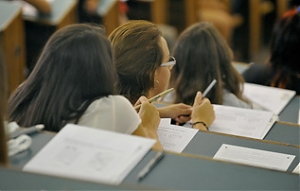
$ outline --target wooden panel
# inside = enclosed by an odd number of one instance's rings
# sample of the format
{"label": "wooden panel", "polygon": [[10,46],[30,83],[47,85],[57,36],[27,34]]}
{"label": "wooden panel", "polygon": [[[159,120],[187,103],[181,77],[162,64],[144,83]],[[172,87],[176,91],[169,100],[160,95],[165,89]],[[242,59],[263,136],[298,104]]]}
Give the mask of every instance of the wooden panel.
{"label": "wooden panel", "polygon": [[5,60],[5,61],[7,65],[8,72],[9,86],[10,93],[12,92],[24,81],[25,77],[24,73],[25,67],[25,55],[24,32],[24,26],[21,11],[21,9],[16,16],[17,17],[13,18],[7,27],[2,32],[2,37],[3,43],[2,43]]}
{"label": "wooden panel", "polygon": [[184,5],[186,21],[186,27],[187,27],[197,22],[198,21],[197,17],[197,13],[198,5],[197,0],[184,0]]}
{"label": "wooden panel", "polygon": [[65,15],[59,23],[57,27],[57,29],[63,28],[65,26],[72,24],[78,23],[78,20],[77,5],[78,7],[77,3],[75,4],[71,7],[70,8],[66,13]]}
{"label": "wooden panel", "polygon": [[261,12],[259,6],[260,8],[260,0],[252,0],[250,1],[249,2],[249,10],[250,32],[250,36],[249,41],[250,39],[249,46],[249,54],[250,58],[254,58],[252,57],[260,50],[260,46],[261,38],[260,40],[261,30]]}
{"label": "wooden panel", "polygon": [[289,1],[285,0],[276,0],[277,16],[278,19],[287,9],[288,11],[288,5]]}
{"label": "wooden panel", "polygon": [[169,23],[169,2],[170,4],[169,0],[154,0],[151,4],[151,20],[156,24],[165,24]]}
{"label": "wooden panel", "polygon": [[103,23],[106,29],[106,32],[108,36],[115,28],[119,26],[119,11],[118,2],[115,2],[111,7],[109,11],[103,16]]}

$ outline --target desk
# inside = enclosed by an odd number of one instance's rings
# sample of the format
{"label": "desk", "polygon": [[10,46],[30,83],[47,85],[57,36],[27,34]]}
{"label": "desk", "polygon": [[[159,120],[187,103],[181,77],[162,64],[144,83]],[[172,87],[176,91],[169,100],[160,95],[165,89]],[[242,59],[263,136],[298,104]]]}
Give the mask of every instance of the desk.
{"label": "desk", "polygon": [[22,15],[22,10],[20,6],[4,1],[0,1],[0,48],[3,53],[5,60],[4,60],[7,65],[8,76],[9,84],[9,89],[10,93],[14,91],[25,79],[24,71],[25,67],[25,53],[26,55],[25,48],[24,29]]}
{"label": "desk", "polygon": [[[149,161],[157,152],[152,150],[146,154],[146,155],[125,179],[122,183],[122,185],[134,185],[146,187],[154,187],[159,189],[178,190],[208,190],[217,189],[224,190],[228,189],[233,190],[240,190],[244,189],[257,190],[299,190],[299,177],[297,174],[247,166],[214,160],[209,158],[186,154],[176,154],[167,152],[165,156],[149,174],[140,183],[136,178],[137,174]],[[39,133],[32,136],[33,141],[31,149],[27,152],[19,154],[11,159],[11,165],[16,168],[21,168],[55,135],[51,133]]]}
{"label": "desk", "polygon": [[49,38],[55,31],[64,27],[71,24],[77,23],[77,0],[54,0],[51,5],[51,11],[52,11],[50,15],[40,15],[42,14],[33,15],[23,14],[23,18],[25,22],[26,36],[26,42],[27,58],[26,62],[28,69],[29,67],[29,72],[32,70],[42,49]]}
{"label": "desk", "polygon": [[137,186],[138,185],[132,186],[123,184],[120,186],[116,186],[98,183],[89,182],[78,180],[63,178],[43,175],[25,172],[14,169],[8,168],[4,168],[0,167],[0,175],[1,179],[0,180],[1,190],[153,190],[153,188]]}
{"label": "desk", "polygon": [[294,155],[296,156],[292,163],[287,171],[292,172],[298,164],[300,160],[299,157],[300,153],[300,146],[289,146],[282,143],[273,143],[270,141],[263,140],[259,140],[248,138],[231,135],[225,135],[220,133],[208,132],[199,131],[183,151],[185,153],[190,153],[192,154],[213,157],[221,146],[223,144],[227,144],[244,147],[263,150],[282,153]]}
{"label": "desk", "polygon": [[300,100],[300,96],[296,96],[292,98],[292,99],[287,105],[281,112],[279,115],[279,121],[284,122],[288,122],[296,124],[298,123]]}

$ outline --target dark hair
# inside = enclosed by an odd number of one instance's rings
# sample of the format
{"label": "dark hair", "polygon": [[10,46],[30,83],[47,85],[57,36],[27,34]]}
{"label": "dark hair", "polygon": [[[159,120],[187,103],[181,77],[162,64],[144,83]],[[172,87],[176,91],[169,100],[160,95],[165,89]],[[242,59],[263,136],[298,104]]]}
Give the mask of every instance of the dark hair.
{"label": "dark hair", "polygon": [[135,103],[142,94],[146,96],[150,89],[154,87],[154,78],[155,70],[159,67],[162,62],[163,57],[163,53],[160,42],[161,32],[156,25],[150,22],[141,20],[132,20],[118,27],[109,35],[112,45],[114,59],[114,63],[118,76],[116,87],[120,94],[128,98],[131,103]]}
{"label": "dark hair", "polygon": [[6,64],[5,66],[3,55],[1,51],[0,54],[0,165],[7,165],[8,161],[7,152],[7,141],[4,123],[5,118],[6,114],[6,110],[8,93],[8,84],[7,77]]}
{"label": "dark hair", "polygon": [[173,68],[169,85],[175,88],[175,98],[174,103],[182,102],[188,104],[192,104],[197,91],[204,91],[207,86],[211,83],[213,79],[217,79],[217,83],[207,96],[213,104],[223,104],[223,88],[236,95],[240,99],[242,100],[242,91],[241,86],[243,83],[243,79],[232,65],[231,63],[232,57],[232,53],[229,47],[214,26],[207,22],[200,22],[191,26],[181,33],[175,45],[173,54],[176,59],[176,64]]}
{"label": "dark hair", "polygon": [[52,131],[58,131],[70,120],[77,122],[92,101],[101,97],[115,93],[113,87],[115,75],[112,63],[112,56],[110,43],[101,29],[97,27],[86,24],[75,24],[66,27],[53,34],[44,48],[34,69],[26,81],[20,85],[11,97],[9,101],[9,114],[10,120],[14,120],[22,126],[29,126],[37,124],[44,124],[46,129]]}
{"label": "dark hair", "polygon": [[295,8],[284,13],[282,17],[278,21],[275,25],[272,35],[271,42],[270,50],[271,56],[270,55],[269,65],[272,69],[273,77],[271,80],[270,86],[288,89],[297,89],[297,83],[294,83],[299,79],[300,73],[299,55],[300,39],[300,16],[299,9]]}

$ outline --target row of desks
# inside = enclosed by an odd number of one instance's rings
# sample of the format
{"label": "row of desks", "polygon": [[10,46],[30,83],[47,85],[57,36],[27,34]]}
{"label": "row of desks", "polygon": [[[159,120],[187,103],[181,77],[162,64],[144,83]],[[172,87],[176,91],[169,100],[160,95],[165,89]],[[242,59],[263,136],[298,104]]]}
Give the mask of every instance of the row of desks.
{"label": "row of desks", "polygon": [[[218,189],[223,190],[227,189],[236,190],[246,189],[255,190],[299,190],[299,175],[292,172],[299,162],[299,126],[282,123],[277,127],[279,132],[289,132],[290,128],[295,128],[295,134],[291,133],[291,136],[298,137],[298,143],[294,144],[279,142],[275,140],[271,141],[267,139],[261,140],[210,132],[199,131],[187,146],[181,154],[167,152],[166,155],[148,175],[142,181],[138,181],[136,177],[138,173],[151,159],[157,152],[153,150],[149,152],[118,187],[112,186],[112,189],[122,190],[127,188],[127,190],[155,189],[180,190],[205,190]],[[286,172],[255,167],[216,160],[211,159],[222,144],[227,144],[282,153],[295,155],[295,158]],[[15,169],[20,169],[41,149],[56,135],[48,132],[44,132],[32,135],[33,141],[32,147],[28,151],[19,154],[11,158],[11,166]],[[58,179],[57,181],[62,181],[65,183],[59,188],[75,188],[70,185],[73,180],[62,178],[60,179],[49,176],[39,176],[42,183],[28,185],[22,188],[35,189],[55,189],[58,185],[52,185],[48,182],[53,179]],[[82,182],[80,188],[91,189],[98,185],[101,188],[109,188],[107,184]],[[15,177],[24,176],[24,172],[10,169],[0,170],[3,174],[14,174]],[[12,182],[1,184],[0,185],[4,185],[11,189],[18,188]],[[30,179],[34,174],[26,177]],[[285,133],[284,136],[290,136]]]}

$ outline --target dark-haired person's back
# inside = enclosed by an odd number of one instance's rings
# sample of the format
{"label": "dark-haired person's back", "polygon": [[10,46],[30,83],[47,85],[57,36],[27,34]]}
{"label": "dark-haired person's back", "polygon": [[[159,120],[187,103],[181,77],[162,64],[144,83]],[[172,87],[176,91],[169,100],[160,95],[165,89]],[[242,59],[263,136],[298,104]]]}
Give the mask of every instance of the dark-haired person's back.
{"label": "dark-haired person's back", "polygon": [[297,95],[300,95],[300,69],[299,58],[300,36],[300,6],[299,6],[285,12],[275,25],[273,31],[271,40],[270,51],[270,57],[268,63],[262,65],[254,64],[247,70],[242,74],[246,82],[253,83],[286,89],[288,89],[296,91]]}

